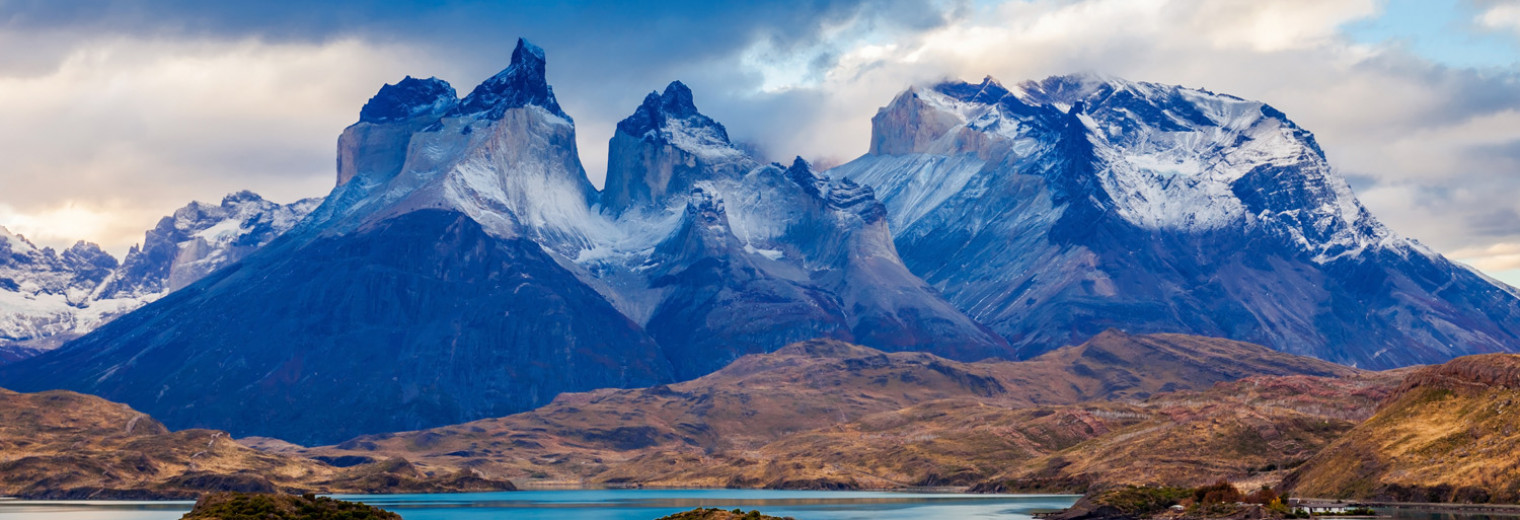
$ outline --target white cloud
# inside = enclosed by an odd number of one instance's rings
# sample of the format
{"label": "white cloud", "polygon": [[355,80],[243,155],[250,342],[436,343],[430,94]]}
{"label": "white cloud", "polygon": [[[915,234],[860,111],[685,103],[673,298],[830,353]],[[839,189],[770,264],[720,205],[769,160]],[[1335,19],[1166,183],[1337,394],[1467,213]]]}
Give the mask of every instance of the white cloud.
{"label": "white cloud", "polygon": [[159,218],[194,199],[216,202],[228,192],[248,188],[280,201],[325,194],[332,183],[335,140],[342,128],[356,119],[359,106],[384,82],[398,80],[395,70],[416,70],[425,57],[404,48],[347,40],[316,44],[275,44],[254,40],[168,40],[109,38],[78,45],[52,69],[39,74],[0,77],[0,112],[6,115],[0,127],[0,155],[8,158],[0,186],[0,223],[42,243],[59,246],[81,239],[98,242],[119,255]]}
{"label": "white cloud", "polygon": [[1456,250],[1451,252],[1452,257],[1485,271],[1503,271],[1520,269],[1520,243],[1502,242],[1483,247],[1467,248]]}
{"label": "white cloud", "polygon": [[134,213],[133,208],[122,207],[118,204],[110,208],[96,208],[80,204],[72,200],[65,200],[61,204],[24,214],[5,204],[0,204],[0,221],[10,231],[24,236],[34,243],[61,248],[78,240],[82,237],[99,236],[136,235],[140,237],[145,228],[137,224],[134,219],[123,217]]}
{"label": "white cloud", "polygon": [[1508,30],[1520,35],[1520,3],[1501,3],[1489,7],[1480,14],[1477,20],[1480,26],[1495,30]]}

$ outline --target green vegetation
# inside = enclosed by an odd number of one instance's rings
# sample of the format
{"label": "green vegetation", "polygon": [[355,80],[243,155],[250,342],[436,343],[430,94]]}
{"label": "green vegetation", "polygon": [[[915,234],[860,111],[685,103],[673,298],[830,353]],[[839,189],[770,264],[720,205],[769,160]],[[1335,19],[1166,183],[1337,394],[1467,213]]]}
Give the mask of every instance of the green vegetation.
{"label": "green vegetation", "polygon": [[1130,515],[1145,516],[1161,512],[1195,495],[1193,489],[1174,487],[1127,486],[1103,492],[1093,499],[1095,503],[1114,507]]}
{"label": "green vegetation", "polygon": [[1181,507],[1190,517],[1219,518],[1235,515],[1246,509],[1258,507],[1266,512],[1268,517],[1285,518],[1309,518],[1309,514],[1293,511],[1287,506],[1284,497],[1271,487],[1264,486],[1249,494],[1243,493],[1228,481],[1220,480],[1213,484],[1195,488],[1140,486],[1127,486],[1108,490],[1091,497],[1095,505],[1114,507],[1128,515],[1140,518],[1155,517],[1174,507]]}
{"label": "green vegetation", "polygon": [[371,506],[308,494],[300,496],[288,495],[235,493],[218,493],[205,496],[199,500],[192,511],[183,516],[181,520],[401,520],[399,515]]}

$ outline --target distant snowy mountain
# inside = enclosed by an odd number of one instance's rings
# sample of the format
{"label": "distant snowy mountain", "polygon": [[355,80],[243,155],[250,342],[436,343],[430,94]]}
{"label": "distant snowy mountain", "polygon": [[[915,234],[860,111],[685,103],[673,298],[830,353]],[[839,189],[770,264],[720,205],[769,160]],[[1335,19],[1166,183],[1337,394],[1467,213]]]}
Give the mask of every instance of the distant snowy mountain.
{"label": "distant snowy mountain", "polygon": [[874,187],[885,202],[904,261],[964,311],[1004,335],[1025,357],[1086,339],[1112,326],[1134,332],[1184,332],[1258,342],[1289,352],[1376,369],[1435,362],[1474,353],[1520,348],[1520,303],[1510,291],[1387,230],[1360,203],[1332,168],[1312,135],[1266,104],[1200,90],[1083,75],[1052,78],[1008,89],[989,78],[978,84],[953,82],[905,91],[875,115],[871,153],[829,172]]}
{"label": "distant snowy mountain", "polygon": [[27,239],[0,228],[0,365],[52,349],[91,330],[237,260],[288,230],[316,206],[320,199],[308,199],[287,205],[274,204],[246,191],[227,196],[218,207],[194,202],[160,221],[156,228],[147,232],[142,247],[134,247],[119,266],[117,260],[92,243],[80,242],[60,253],[32,245]]}
{"label": "distant snowy mountain", "polygon": [[270,202],[247,190],[226,196],[219,206],[193,202],[159,221],[156,227],[146,233],[143,244],[132,248],[113,275],[104,281],[95,292],[95,297],[103,299],[128,298],[151,300],[188,285],[218,269],[237,261],[290,229],[321,203],[321,198],[308,198],[286,205]]}
{"label": "distant snowy mountain", "polygon": [[92,243],[80,242],[60,253],[50,248],[39,248],[22,236],[0,227],[0,364],[15,361],[55,347],[65,338],[77,337],[127,307],[131,308],[132,302],[94,301],[91,296],[93,289],[117,268],[117,260]]}

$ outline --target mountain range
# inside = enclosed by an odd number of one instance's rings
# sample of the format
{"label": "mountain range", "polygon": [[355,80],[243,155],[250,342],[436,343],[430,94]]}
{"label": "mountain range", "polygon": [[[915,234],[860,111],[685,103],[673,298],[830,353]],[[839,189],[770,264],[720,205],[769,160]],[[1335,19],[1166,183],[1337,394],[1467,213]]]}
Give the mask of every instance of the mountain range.
{"label": "mountain range", "polygon": [[1105,330],[1191,333],[1257,342],[1282,351],[1373,369],[1429,362],[1520,346],[1520,300],[1514,292],[1385,229],[1355,198],[1310,134],[1268,105],[1205,91],[1078,74],[1005,88],[992,79],[910,88],[876,114],[869,154],[822,174],[801,159],[771,163],[732,143],[724,126],[698,111],[692,91],[679,81],[649,95],[618,125],[610,144],[606,187],[599,192],[588,180],[575,145],[575,127],[548,85],[544,50],[519,39],[508,67],[460,97],[446,81],[409,77],[379,90],[339,138],[337,183],[331,193],[288,231],[257,234],[268,244],[185,264],[183,277],[145,266],[184,248],[144,248],[112,272],[157,273],[152,281],[94,280],[110,295],[142,295],[186,285],[53,351],[0,368],[0,385],[24,391],[65,388],[128,403],[176,428],[207,427],[310,444],[332,443],[360,435],[435,427],[534,409],[567,392],[650,386],[700,378],[741,358],[816,338],[848,341],[886,352],[915,351],[961,362],[1030,358],[1096,337]]}
{"label": "mountain range", "polygon": [[63,252],[38,247],[24,237],[0,227],[0,365],[51,350],[172,291],[184,287],[215,270],[235,262],[285,232],[321,202],[315,197],[283,205],[267,201],[253,193],[245,191],[226,196],[218,206],[195,201],[165,217],[120,261],[90,242],[79,242]]}
{"label": "mountain range", "polygon": [[907,265],[963,311],[1007,339],[1022,358],[1082,340],[1111,327],[1133,332],[1182,332],[1250,341],[1289,352],[1366,368],[1388,368],[1443,361],[1460,355],[1513,350],[1520,342],[1520,302],[1513,291],[1388,230],[1359,203],[1344,180],[1335,173],[1313,135],[1267,104],[1201,90],[1085,75],[1055,77],[1006,88],[990,77],[979,83],[952,82],[905,91],[875,115],[870,153],[830,172],[875,188],[887,208],[898,249]]}

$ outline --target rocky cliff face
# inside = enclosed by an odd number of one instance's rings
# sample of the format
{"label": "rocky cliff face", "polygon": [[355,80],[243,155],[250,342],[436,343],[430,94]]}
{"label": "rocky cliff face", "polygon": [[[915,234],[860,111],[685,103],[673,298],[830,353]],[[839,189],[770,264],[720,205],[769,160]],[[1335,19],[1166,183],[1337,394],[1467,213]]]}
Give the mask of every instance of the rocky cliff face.
{"label": "rocky cliff face", "polygon": [[1387,230],[1359,204],[1310,134],[1269,105],[1200,90],[1088,76],[1068,76],[1006,88],[989,78],[978,84],[954,82],[906,91],[878,113],[874,121],[872,153],[829,172],[874,187],[886,206],[903,260],[965,313],[987,324],[1028,356],[1117,327],[1134,332],[1184,332],[1253,341],[1291,352],[1365,367],[1389,367],[1445,360],[1463,354],[1511,349],[1520,333],[1520,305],[1513,293]]}
{"label": "rocky cliff face", "polygon": [[359,122],[345,129],[338,141],[337,185],[341,186],[360,175],[370,182],[384,182],[399,173],[408,154],[408,147],[412,134],[438,121],[442,115],[455,108],[459,101],[453,88],[446,82],[433,78],[421,80],[408,76],[394,85],[386,84],[361,110]]}
{"label": "rocky cliff face", "polygon": [[697,111],[690,88],[679,82],[673,82],[661,93],[651,92],[633,114],[620,122],[610,143],[609,172],[605,189],[600,198],[600,203],[612,213],[619,214],[633,207],[665,202],[689,192],[699,181],[720,176],[735,176],[757,166],[756,162],[731,144],[726,129],[719,123]]}

